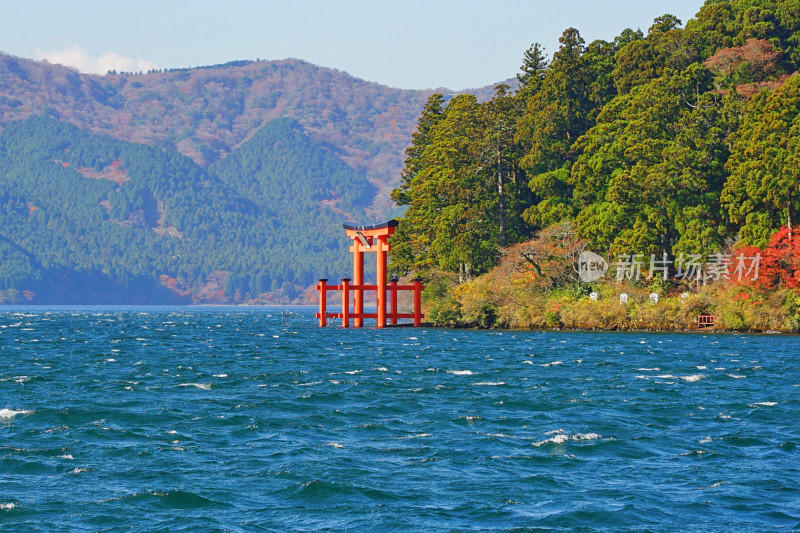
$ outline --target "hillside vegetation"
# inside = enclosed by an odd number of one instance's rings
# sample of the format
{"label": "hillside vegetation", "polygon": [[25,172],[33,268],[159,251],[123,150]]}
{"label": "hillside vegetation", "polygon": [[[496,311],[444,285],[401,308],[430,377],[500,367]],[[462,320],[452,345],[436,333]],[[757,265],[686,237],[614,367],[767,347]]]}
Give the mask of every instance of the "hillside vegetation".
{"label": "hillside vegetation", "polygon": [[[658,17],[646,33],[626,28],[612,41],[585,42],[576,28],[565,29],[558,48],[549,60],[538,43],[525,52],[517,92],[501,85],[492,99],[482,104],[469,94],[448,100],[437,94],[430,96],[408,149],[401,184],[391,196],[408,209],[395,236],[392,263],[395,273],[423,273],[440,288],[429,293],[434,321],[448,323],[591,327],[662,327],[654,320],[634,320],[637,307],[620,307],[616,300],[621,291],[657,292],[664,306],[684,292],[716,293],[701,306],[685,307],[671,323],[680,324],[699,313],[721,311],[732,298],[774,312],[768,319],[721,318],[723,325],[737,324],[736,329],[795,329],[795,289],[800,269],[794,226],[800,199],[800,5],[796,0],[709,0],[685,26],[671,14]],[[610,282],[581,282],[573,265],[584,248],[598,253],[611,264]],[[593,309],[600,313],[600,300],[613,301],[618,318],[598,321],[576,320],[575,304],[588,301],[592,291],[600,298]],[[737,255],[764,258],[761,280],[742,289],[739,279],[731,280]],[[636,266],[645,276],[614,279],[614,263],[620,268]],[[690,258],[698,267],[694,275],[675,279]],[[676,268],[667,276],[653,275],[653,269],[668,263]],[[654,308],[652,316],[663,316],[666,307]],[[764,297],[764,291],[778,290],[779,296]],[[474,279],[458,289],[451,285]]]}
{"label": "hillside vegetation", "polygon": [[[71,68],[0,54],[0,129],[11,122],[43,114],[74,124],[84,131],[136,143],[153,145],[180,152],[204,168],[231,153],[266,123],[276,118],[293,118],[313,140],[330,150],[356,171],[363,172],[379,191],[371,213],[378,220],[393,210],[387,193],[398,183],[403,151],[408,144],[416,119],[431,91],[396,89],[352,77],[346,73],[293,59],[277,61],[236,61],[222,65],[141,73],[112,73],[102,76],[81,74]],[[470,91],[481,99],[491,96],[491,87]]]}
{"label": "hillside vegetation", "polygon": [[[0,201],[5,208],[0,217],[0,302],[66,303],[273,302],[307,301],[306,288],[319,276],[340,277],[350,271],[342,222],[376,223],[400,213],[388,194],[399,182],[403,154],[418,115],[431,92],[394,89],[301,61],[242,61],[207,67],[138,73],[110,73],[104,76],[86,75],[66,67],[0,54]],[[490,88],[472,91],[482,99],[490,97]]]}
{"label": "hillside vegetation", "polygon": [[76,127],[44,116],[9,124],[0,135],[0,268],[0,289],[6,301],[42,301],[50,303],[225,302],[282,289],[284,298],[292,299],[318,276],[343,272],[349,265],[341,236],[342,222],[364,219],[374,188],[364,177],[309,138],[291,118],[270,121],[228,158],[205,169],[174,151],[86,134]]}

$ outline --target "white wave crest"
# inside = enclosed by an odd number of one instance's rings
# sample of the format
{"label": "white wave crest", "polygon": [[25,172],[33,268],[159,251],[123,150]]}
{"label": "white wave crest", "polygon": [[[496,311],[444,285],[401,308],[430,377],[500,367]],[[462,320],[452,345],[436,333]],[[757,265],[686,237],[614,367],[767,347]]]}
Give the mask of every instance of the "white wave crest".
{"label": "white wave crest", "polygon": [[474,385],[479,386],[498,386],[505,385],[505,382],[499,381],[501,382],[479,382],[474,384]]}
{"label": "white wave crest", "polygon": [[763,402],[757,402],[751,405],[758,406],[765,406],[770,407],[775,406],[779,403],[778,402],[767,401]]}
{"label": "white wave crest", "polygon": [[409,435],[397,437],[400,439],[406,439],[425,438],[430,437],[433,435],[429,433],[421,433],[419,434]]}
{"label": "white wave crest", "polygon": [[449,370],[446,372],[455,375],[474,375],[474,373],[470,370]]}
{"label": "white wave crest", "polygon": [[16,410],[5,408],[0,410],[0,419],[9,419],[21,414],[29,414],[33,412],[29,410]]}
{"label": "white wave crest", "polygon": [[596,433],[579,433],[572,435],[558,431],[556,432],[550,432],[546,434],[551,434],[555,433],[554,437],[532,443],[533,446],[539,447],[548,444],[563,444],[569,441],[583,441],[596,440],[602,438],[602,436]]}
{"label": "white wave crest", "polygon": [[180,387],[188,387],[190,386],[198,388],[204,390],[211,390],[211,384],[209,383],[183,383],[178,385]]}
{"label": "white wave crest", "polygon": [[1,503],[0,506],[0,510],[11,510],[15,508],[15,504],[13,503]]}
{"label": "white wave crest", "polygon": [[688,382],[698,382],[704,378],[705,376],[701,374],[697,374],[695,375],[691,375],[681,376],[681,379]]}

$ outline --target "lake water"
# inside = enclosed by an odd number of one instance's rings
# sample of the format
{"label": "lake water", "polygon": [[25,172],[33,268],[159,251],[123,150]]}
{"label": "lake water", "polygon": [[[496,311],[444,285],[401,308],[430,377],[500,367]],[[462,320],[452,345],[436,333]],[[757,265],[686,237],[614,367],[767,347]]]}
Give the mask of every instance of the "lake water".
{"label": "lake water", "polygon": [[289,327],[281,325],[279,308],[0,308],[0,531],[478,531],[800,531],[800,344],[795,336],[777,336],[474,331],[398,328],[386,330],[318,328],[311,309],[295,310]]}

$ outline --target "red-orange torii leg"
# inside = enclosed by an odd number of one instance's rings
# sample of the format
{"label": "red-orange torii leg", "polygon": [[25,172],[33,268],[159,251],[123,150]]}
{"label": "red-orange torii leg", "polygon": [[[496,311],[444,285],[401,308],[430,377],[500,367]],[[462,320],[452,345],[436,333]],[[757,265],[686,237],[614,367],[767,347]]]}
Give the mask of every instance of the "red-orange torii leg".
{"label": "red-orange torii leg", "polygon": [[348,328],[350,319],[349,314],[349,293],[350,289],[349,285],[351,280],[348,278],[342,278],[342,328]]}
{"label": "red-orange torii leg", "polygon": [[327,322],[327,318],[326,314],[327,310],[327,279],[320,279],[316,289],[320,291],[319,302],[319,311],[318,315],[320,327],[325,327]]}
{"label": "red-orange torii leg", "polygon": [[387,278],[387,251],[388,247],[385,234],[378,237],[378,248],[376,252],[377,260],[377,328],[383,328],[386,324],[386,300]]}
{"label": "red-orange torii leg", "polygon": [[[350,248],[353,254],[353,284],[359,286],[363,285],[363,249],[360,240],[354,240],[353,244]],[[353,308],[354,314],[359,315],[363,313],[363,305],[364,301],[363,294],[363,289],[355,289],[353,292]],[[356,316],[353,320],[353,325],[357,328],[362,327],[363,321],[362,317]]]}
{"label": "red-orange torii leg", "polygon": [[398,299],[397,287],[398,279],[393,277],[390,281],[390,324],[395,325],[398,323],[397,315]]}
{"label": "red-orange torii leg", "polygon": [[421,295],[422,287],[420,278],[413,279],[414,293],[414,327],[421,327],[421,320],[422,316],[421,311]]}

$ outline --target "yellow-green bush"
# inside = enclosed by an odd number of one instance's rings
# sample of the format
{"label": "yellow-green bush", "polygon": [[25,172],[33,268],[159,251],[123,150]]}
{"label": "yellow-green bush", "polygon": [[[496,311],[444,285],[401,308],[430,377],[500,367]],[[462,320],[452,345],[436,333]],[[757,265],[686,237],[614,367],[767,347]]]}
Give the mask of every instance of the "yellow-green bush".
{"label": "yellow-green bush", "polygon": [[490,327],[495,324],[497,317],[497,304],[495,300],[497,293],[491,290],[491,280],[487,275],[453,288],[453,296],[459,302],[461,315],[460,320],[462,324],[478,327]]}
{"label": "yellow-green bush", "polygon": [[596,301],[587,298],[572,302],[562,308],[562,321],[565,327],[572,329],[602,329],[606,330],[627,329],[629,320],[628,319],[626,306],[620,304],[618,299],[608,298],[601,298]]}
{"label": "yellow-green bush", "polygon": [[[438,276],[427,285],[434,288],[427,296],[424,309],[434,324],[467,327],[492,327],[532,329],[562,328],[595,330],[698,330],[698,315],[713,314],[717,316],[717,329],[736,331],[800,331],[800,293],[787,289],[764,291],[742,285],[728,286],[721,283],[701,287],[700,291],[682,299],[681,294],[662,289],[658,303],[650,303],[649,296],[653,288],[625,284],[612,280],[572,286],[547,291],[527,282],[525,277],[506,275],[497,270],[459,285],[455,276]],[[622,292],[628,294],[628,304],[620,304],[619,299]],[[592,290],[599,295],[595,302],[588,295]]]}

